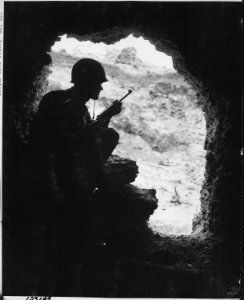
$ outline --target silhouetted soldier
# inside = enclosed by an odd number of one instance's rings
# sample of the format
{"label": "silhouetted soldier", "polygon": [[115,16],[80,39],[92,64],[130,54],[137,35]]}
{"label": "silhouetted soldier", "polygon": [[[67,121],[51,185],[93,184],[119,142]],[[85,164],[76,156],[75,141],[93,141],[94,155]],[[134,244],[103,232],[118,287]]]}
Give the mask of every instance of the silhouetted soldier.
{"label": "silhouetted soldier", "polygon": [[[51,224],[48,230],[55,233],[67,245],[74,246],[73,240],[79,235],[85,222],[91,218],[92,210],[90,197],[95,187],[103,186],[107,181],[103,169],[103,165],[118,143],[119,135],[114,129],[108,127],[109,122],[95,128],[91,126],[92,121],[85,103],[91,99],[97,101],[102,87],[102,83],[107,81],[104,69],[100,63],[92,59],[84,58],[75,63],[72,70],[71,81],[74,85],[71,89],[52,91],[46,94],[41,101],[30,129],[30,145],[34,172],[32,178],[33,182],[32,197],[30,205],[33,209],[33,215]],[[117,102],[114,114],[121,112],[121,103]],[[54,242],[50,241],[51,245],[46,248],[55,247]],[[61,255],[65,261],[64,255],[71,255],[66,252]],[[58,241],[56,246],[62,247]],[[66,231],[66,237],[62,234]],[[82,232],[83,238],[86,233]]]}
{"label": "silhouetted soldier", "polygon": [[[112,128],[107,128],[108,124],[95,131],[89,127],[92,121],[85,103],[91,99],[97,100],[102,89],[102,83],[107,81],[103,67],[100,63],[92,59],[85,58],[78,61],[73,67],[71,77],[71,82],[75,85],[71,88],[63,91],[52,91],[45,95],[39,105],[38,111],[34,120],[31,135],[31,141],[44,147],[50,153],[50,170],[55,170],[57,174],[52,174],[52,181],[51,185],[56,188],[61,188],[64,193],[70,193],[74,187],[72,186],[77,179],[72,174],[63,174],[62,169],[66,172],[73,171],[69,165],[72,150],[76,151],[79,144],[79,149],[83,155],[87,171],[86,175],[90,178],[84,176],[83,186],[98,186],[104,183],[103,163],[110,155],[118,143],[119,137],[118,133]],[[116,114],[121,111],[121,103],[118,102]],[[76,149],[71,149],[73,145]]]}

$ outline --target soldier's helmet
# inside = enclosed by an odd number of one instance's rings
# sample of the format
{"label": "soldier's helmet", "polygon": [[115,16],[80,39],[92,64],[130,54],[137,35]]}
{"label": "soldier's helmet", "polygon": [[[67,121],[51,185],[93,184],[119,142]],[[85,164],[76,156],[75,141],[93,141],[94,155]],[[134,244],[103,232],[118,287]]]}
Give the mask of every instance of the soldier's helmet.
{"label": "soldier's helmet", "polygon": [[108,81],[107,80],[105,72],[105,71],[102,65],[97,61],[93,59],[87,58],[83,58],[76,62],[73,67],[71,73],[71,83],[75,83],[74,84],[85,81],[85,82],[90,81],[95,81],[100,83]]}

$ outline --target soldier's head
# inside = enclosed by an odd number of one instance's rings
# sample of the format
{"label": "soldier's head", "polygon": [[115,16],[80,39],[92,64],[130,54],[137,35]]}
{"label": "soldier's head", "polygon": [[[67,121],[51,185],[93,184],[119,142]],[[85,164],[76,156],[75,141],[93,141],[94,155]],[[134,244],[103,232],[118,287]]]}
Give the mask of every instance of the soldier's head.
{"label": "soldier's head", "polygon": [[97,100],[102,89],[102,83],[107,81],[106,75],[103,66],[97,61],[93,59],[88,58],[84,58],[82,59],[81,59],[75,63],[72,69],[71,76],[71,81],[78,92],[79,93],[83,95],[85,94],[89,99],[92,99]]}

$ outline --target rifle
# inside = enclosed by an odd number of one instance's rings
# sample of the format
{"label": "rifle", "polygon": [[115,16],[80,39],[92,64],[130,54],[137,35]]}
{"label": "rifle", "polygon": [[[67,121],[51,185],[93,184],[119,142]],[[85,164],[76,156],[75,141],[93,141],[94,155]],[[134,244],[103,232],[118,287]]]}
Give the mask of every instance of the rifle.
{"label": "rifle", "polygon": [[132,93],[132,90],[128,90],[128,93],[119,100],[115,100],[111,105],[100,114],[96,117],[95,121],[93,121],[89,127],[96,128],[94,127],[100,126],[109,121],[115,114],[114,109],[115,111],[116,106],[124,100],[128,95]]}

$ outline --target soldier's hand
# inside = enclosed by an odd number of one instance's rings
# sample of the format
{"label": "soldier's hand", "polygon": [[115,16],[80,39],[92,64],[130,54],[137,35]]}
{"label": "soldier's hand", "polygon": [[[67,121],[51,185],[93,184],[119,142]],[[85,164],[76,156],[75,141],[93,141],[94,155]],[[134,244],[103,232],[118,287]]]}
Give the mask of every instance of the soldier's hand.
{"label": "soldier's hand", "polygon": [[122,102],[120,102],[116,100],[114,106],[114,110],[113,111],[114,115],[116,115],[120,113],[122,108]]}

